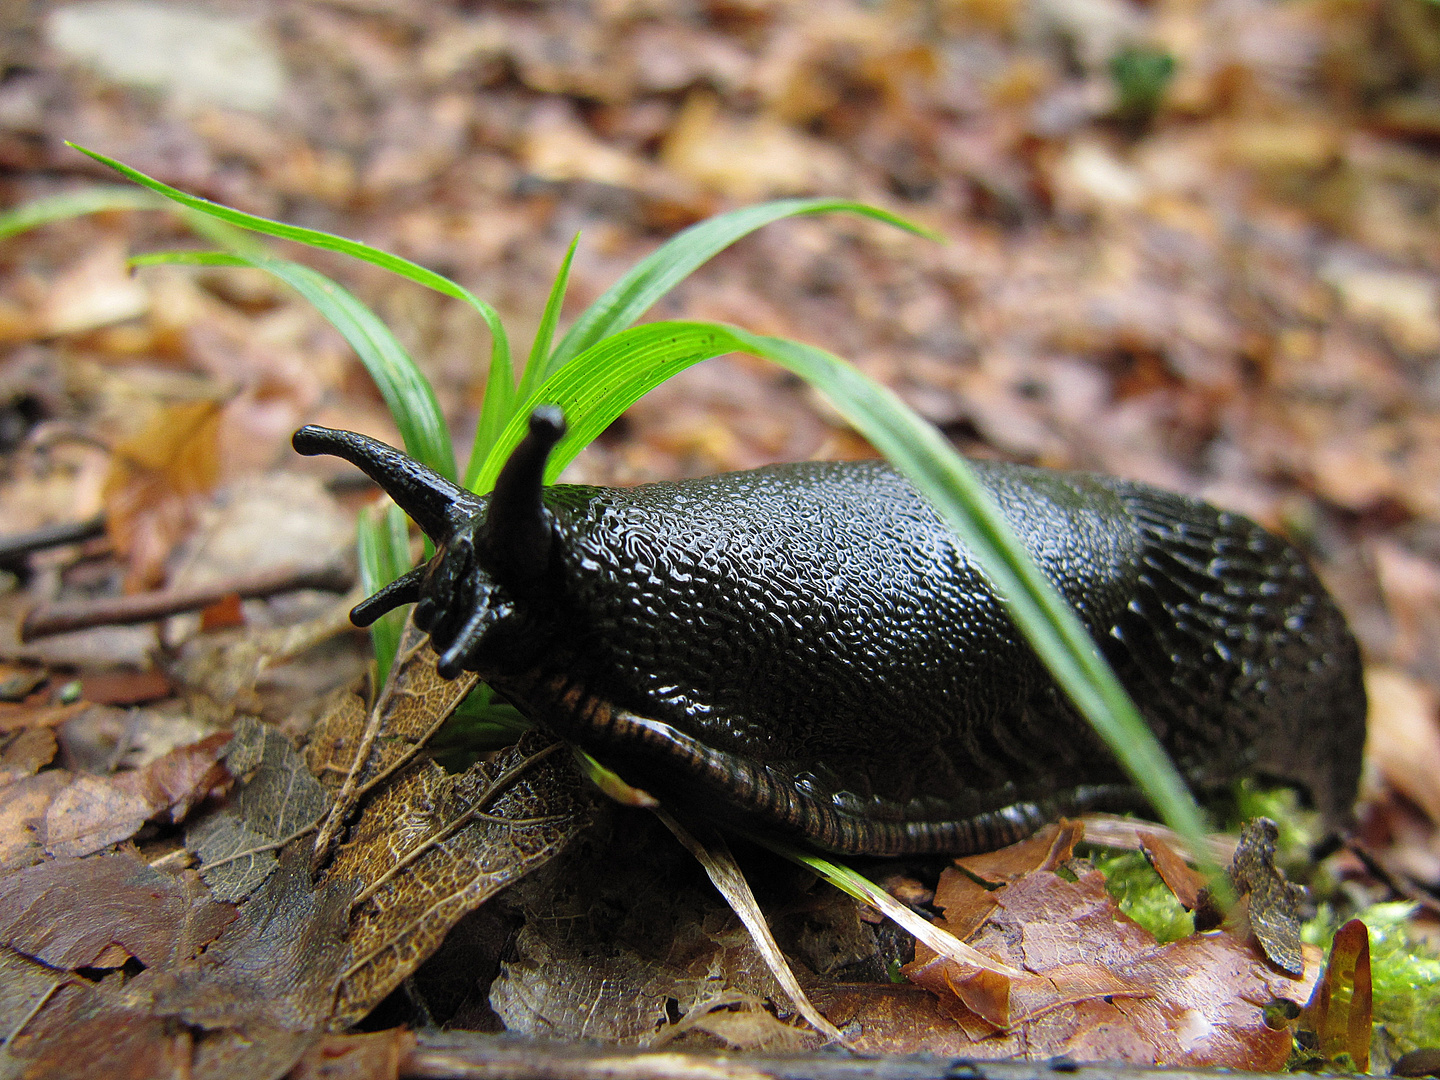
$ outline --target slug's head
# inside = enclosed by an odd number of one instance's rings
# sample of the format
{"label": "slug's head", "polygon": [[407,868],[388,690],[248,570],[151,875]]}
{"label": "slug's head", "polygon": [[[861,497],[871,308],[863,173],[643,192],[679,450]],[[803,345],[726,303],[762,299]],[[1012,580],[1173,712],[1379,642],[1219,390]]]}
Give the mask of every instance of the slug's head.
{"label": "slug's head", "polygon": [[542,501],[543,472],[550,452],[566,431],[560,408],[544,405],[531,414],[528,433],[505,464],[489,498],[474,495],[393,448],[356,433],[308,425],[294,433],[293,446],[301,455],[334,454],[358,466],[388,493],[436,545],[436,555],[356,606],[350,616],[357,626],[368,626],[388,610],[416,601],[415,624],[431,634],[441,676],[452,679],[463,670],[486,670],[500,655],[515,652],[536,635],[521,610],[555,592],[559,581],[554,520]]}

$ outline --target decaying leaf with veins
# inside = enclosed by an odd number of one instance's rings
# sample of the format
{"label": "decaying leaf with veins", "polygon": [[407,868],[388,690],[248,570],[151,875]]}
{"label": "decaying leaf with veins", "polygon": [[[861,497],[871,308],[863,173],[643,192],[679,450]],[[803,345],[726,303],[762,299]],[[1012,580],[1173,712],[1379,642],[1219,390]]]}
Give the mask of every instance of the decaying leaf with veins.
{"label": "decaying leaf with veins", "polygon": [[306,769],[302,759],[279,729],[247,717],[236,723],[233,737],[224,758],[231,773],[243,779],[224,808],[194,823],[186,831],[186,846],[199,858],[203,878],[219,899],[237,901],[251,894],[276,868],[278,850],[315,827],[328,805],[326,793]]}
{"label": "decaying leaf with veins", "polygon": [[591,803],[564,745],[532,732],[493,761],[479,763],[462,773],[448,774],[431,760],[414,761],[392,776],[365,807],[324,879],[356,883],[351,903],[350,962],[337,983],[332,1026],[341,1027],[358,1021],[438,947],[451,927],[492,895],[551,858],[589,823]]}
{"label": "decaying leaf with veins", "polygon": [[[479,681],[474,673],[462,673],[453,680],[442,679],[435,670],[437,659],[426,634],[414,626],[413,619],[407,621],[395,662],[358,741],[347,773],[334,798],[331,810],[321,827],[315,846],[316,867],[328,857],[337,837],[363,799],[371,791],[412,761]],[[320,737],[331,740],[344,737],[330,727]]]}

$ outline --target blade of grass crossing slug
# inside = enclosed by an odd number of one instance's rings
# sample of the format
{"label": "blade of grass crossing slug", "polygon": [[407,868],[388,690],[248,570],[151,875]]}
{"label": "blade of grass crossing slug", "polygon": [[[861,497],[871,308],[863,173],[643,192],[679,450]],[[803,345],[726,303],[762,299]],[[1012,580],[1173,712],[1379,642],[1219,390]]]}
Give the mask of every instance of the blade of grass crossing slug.
{"label": "blade of grass crossing slug", "polygon": [[170,205],[165,199],[149,192],[129,187],[106,185],[57,194],[28,201],[0,214],[0,241],[45,224],[94,213],[131,209],[152,210],[170,209]]}
{"label": "blade of grass crossing slug", "polygon": [[[410,568],[409,542],[405,514],[392,503],[386,506],[382,514],[364,512],[357,518],[357,537],[358,557],[363,587],[367,595],[371,595],[395,580]],[[377,668],[376,686],[384,686],[398,649],[406,615],[404,608],[386,613],[372,624],[370,631]]]}
{"label": "blade of grass crossing slug", "polygon": [[[180,191],[107,156],[72,143],[67,145],[157,194],[200,213],[248,230],[352,256],[382,268],[465,303],[475,309],[485,321],[492,336],[492,368],[498,366],[513,380],[509,342],[498,314],[493,307],[453,281],[409,260],[363,243],[333,234],[283,223],[250,214]],[[454,480],[454,470],[447,476]]]}
{"label": "blade of grass crossing slug", "polygon": [[824,198],[793,198],[743,208],[702,221],[681,232],[636,265],[582,313],[550,356],[542,376],[548,377],[582,352],[609,336],[627,328],[678,283],[719,252],[760,227],[788,217],[836,211],[848,212],[878,220],[927,238],[941,240],[938,234],[882,209],[849,200]]}
{"label": "blade of grass crossing slug", "polygon": [[475,439],[465,477],[465,486],[472,487],[485,460],[505,424],[513,416],[516,400],[527,400],[540,379],[549,353],[567,288],[570,268],[580,236],[577,232],[566,252],[553,283],[517,390],[511,381],[497,379],[497,369],[493,367],[488,380]]}
{"label": "blade of grass crossing slug", "polygon": [[559,268],[551,289],[520,384],[520,396],[522,400],[530,395],[545,375],[554,335],[567,289],[570,269],[580,237],[578,232],[570,244]]}
{"label": "blade of grass crossing slug", "polygon": [[711,835],[708,843],[703,844],[666,812],[657,808],[653,812],[702,865],[712,882],[745,926],[768,967],[805,1020],[830,1041],[849,1046],[844,1037],[818,1010],[804,992],[774,938],[745,877],[734,860],[725,841],[716,832]]}
{"label": "blade of grass crossing slug", "polygon": [[309,300],[351,345],[377,385],[401,433],[408,454],[453,481],[457,473],[452,441],[430,384],[398,340],[373,312],[339,284],[308,267],[282,259],[213,252],[175,252],[146,255],[130,260],[136,265],[174,264],[220,266],[251,266],[269,271]]}
{"label": "blade of grass crossing slug", "polygon": [[751,836],[752,840],[787,859],[806,867],[846,894],[880,912],[940,955],[963,965],[978,967],[1009,978],[1021,977],[1027,973],[985,955],[946,931],[935,926],[864,876],[850,868],[790,846],[759,836]]}
{"label": "blade of grass crossing slug", "polygon": [[[842,360],[822,350],[785,339],[763,337],[732,329],[734,348],[772,360],[801,377],[825,394],[843,416],[922,491],[974,554],[1016,623],[1061,686],[1170,826],[1197,852],[1206,852],[1203,818],[1181,777],[1074,612],[1029,555],[999,509],[967,465],[933,426],[925,422],[887,389]],[[1222,904],[1232,895],[1229,880],[1209,859],[1201,867]]]}

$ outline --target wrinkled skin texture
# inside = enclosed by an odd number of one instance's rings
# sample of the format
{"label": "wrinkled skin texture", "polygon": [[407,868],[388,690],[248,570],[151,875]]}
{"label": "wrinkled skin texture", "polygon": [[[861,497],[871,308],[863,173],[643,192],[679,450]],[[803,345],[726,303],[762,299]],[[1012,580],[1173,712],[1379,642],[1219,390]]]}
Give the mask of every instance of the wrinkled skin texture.
{"label": "wrinkled skin texture", "polygon": [[[538,575],[512,581],[488,559],[485,503],[444,542],[426,573],[415,618],[459,667],[476,670],[537,723],[590,752],[630,783],[741,827],[788,835],[826,849],[869,854],[985,850],[1013,841],[1055,815],[1138,803],[1112,756],[1064,698],[1011,623],[966,551],[909,483],[882,463],[806,463],[628,489],[558,486],[542,491],[549,536]],[[1205,789],[1247,774],[1269,775],[1304,787],[1333,826],[1346,821],[1358,782],[1366,716],[1358,650],[1336,607],[1294,549],[1242,517],[1145,486],[1099,477],[976,462],[975,468],[1041,566],[1071,602],[1187,779]]]}

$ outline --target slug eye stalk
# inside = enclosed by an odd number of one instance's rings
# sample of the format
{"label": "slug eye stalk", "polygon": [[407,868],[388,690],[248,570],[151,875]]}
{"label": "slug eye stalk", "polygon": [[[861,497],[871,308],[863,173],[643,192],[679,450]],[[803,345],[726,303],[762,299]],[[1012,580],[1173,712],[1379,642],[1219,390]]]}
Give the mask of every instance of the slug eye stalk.
{"label": "slug eye stalk", "polygon": [[528,433],[510,456],[500,473],[490,498],[483,529],[483,559],[497,580],[518,591],[539,585],[550,563],[554,540],[551,520],[542,500],[544,470],[550,453],[566,432],[564,414],[557,406],[546,405],[536,408],[530,417]]}
{"label": "slug eye stalk", "polygon": [[398,450],[361,434],[314,425],[307,425],[297,430],[292,439],[293,448],[303,456],[332,455],[349,461],[368,475],[413,519],[433,542],[440,545],[457,529],[483,509],[484,501]]}

